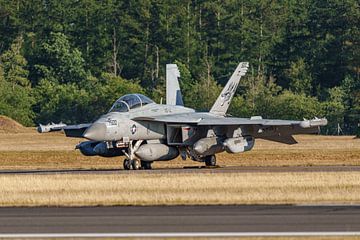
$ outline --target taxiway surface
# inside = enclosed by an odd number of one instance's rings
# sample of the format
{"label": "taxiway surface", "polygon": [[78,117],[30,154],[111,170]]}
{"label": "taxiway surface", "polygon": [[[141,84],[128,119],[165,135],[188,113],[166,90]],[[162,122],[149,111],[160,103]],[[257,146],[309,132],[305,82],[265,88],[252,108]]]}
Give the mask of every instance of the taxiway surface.
{"label": "taxiway surface", "polygon": [[360,166],[346,166],[336,165],[334,166],[269,166],[253,167],[233,166],[207,167],[195,167],[173,168],[157,168],[150,170],[142,170],[130,171],[122,169],[33,169],[35,170],[28,169],[6,170],[0,170],[0,175],[27,174],[145,174],[178,173],[231,173],[264,172],[333,172],[360,172]]}
{"label": "taxiway surface", "polygon": [[40,234],[61,234],[117,233],[195,233],[199,232],[214,233],[239,233],[246,232],[250,233],[271,232],[283,233],[288,232],[298,233],[325,232],[355,232],[360,233],[360,206],[291,206],[287,205],[221,206],[159,206],[137,207],[128,206],[120,207],[93,207],[71,208],[0,208],[0,236],[7,234]]}

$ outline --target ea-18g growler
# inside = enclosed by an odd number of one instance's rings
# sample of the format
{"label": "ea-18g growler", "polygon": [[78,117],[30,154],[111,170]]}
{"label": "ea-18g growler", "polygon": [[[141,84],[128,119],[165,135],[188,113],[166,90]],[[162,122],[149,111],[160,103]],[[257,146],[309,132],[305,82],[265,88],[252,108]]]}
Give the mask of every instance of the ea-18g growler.
{"label": "ea-18g growler", "polygon": [[296,142],[292,135],[297,134],[318,133],[319,127],[328,124],[326,119],[316,119],[299,121],[263,119],[259,116],[248,118],[227,117],[226,113],[240,81],[241,77],[245,75],[250,65],[246,62],[241,62],[237,67],[209,112],[197,112],[193,109],[184,106],[178,80],[180,76],[179,70],[175,64],[167,64],[166,69],[166,104],[158,104],[142,94],[133,93],[120,97],[113,105],[108,112],[91,124],[69,125],[62,124],[58,125],[39,125],[38,132],[45,132],[63,130],[67,137],[78,137],[88,139],[75,147],[88,157],[97,155],[107,157],[126,156],[122,166],[128,170],[151,169],[151,164],[155,161],[166,161],[174,159],[180,155],[182,159],[189,159],[200,162],[204,162],[206,166],[216,166],[216,154],[225,151],[232,154],[250,151],[253,147],[257,138],[288,144],[295,144]]}

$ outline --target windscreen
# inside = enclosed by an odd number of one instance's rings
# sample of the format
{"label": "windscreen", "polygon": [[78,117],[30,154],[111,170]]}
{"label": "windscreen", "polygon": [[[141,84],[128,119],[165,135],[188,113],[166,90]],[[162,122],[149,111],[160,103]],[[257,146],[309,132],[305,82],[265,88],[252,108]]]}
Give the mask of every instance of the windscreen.
{"label": "windscreen", "polygon": [[153,101],[149,98],[141,94],[128,94],[119,98],[114,104],[110,110],[110,112],[126,112],[132,109],[144,106],[148,104],[153,103]]}

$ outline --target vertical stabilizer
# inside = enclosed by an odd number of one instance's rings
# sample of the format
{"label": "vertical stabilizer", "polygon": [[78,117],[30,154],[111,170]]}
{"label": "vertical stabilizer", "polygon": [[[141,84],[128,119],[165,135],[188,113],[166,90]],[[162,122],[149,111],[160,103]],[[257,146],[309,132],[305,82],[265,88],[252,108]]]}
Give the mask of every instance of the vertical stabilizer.
{"label": "vertical stabilizer", "polygon": [[249,66],[249,62],[241,62],[237,67],[219,96],[214,104],[211,109],[210,112],[211,113],[224,116],[226,113],[238,86],[241,77],[245,75],[247,71]]}
{"label": "vertical stabilizer", "polygon": [[180,73],[178,68],[176,64],[167,64],[166,67],[166,104],[169,105],[179,105],[184,106],[183,102],[179,84],[178,79],[180,77]]}

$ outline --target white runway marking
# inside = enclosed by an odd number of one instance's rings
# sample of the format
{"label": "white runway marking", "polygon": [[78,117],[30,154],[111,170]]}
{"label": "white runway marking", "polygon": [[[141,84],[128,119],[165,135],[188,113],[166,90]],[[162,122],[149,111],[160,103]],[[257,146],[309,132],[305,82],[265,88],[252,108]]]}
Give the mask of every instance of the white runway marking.
{"label": "white runway marking", "polygon": [[168,237],[282,237],[305,236],[360,236],[360,231],[345,231],[343,232],[192,232],[187,232],[179,233],[181,232],[157,233],[46,233],[12,234],[0,234],[0,238],[109,238],[113,237],[120,238],[142,238],[151,237],[155,238]]}

